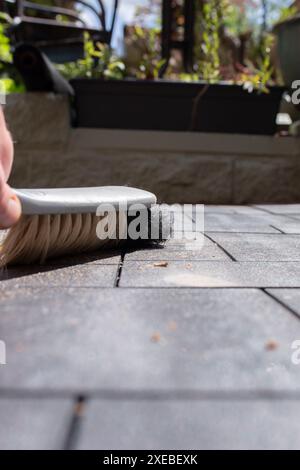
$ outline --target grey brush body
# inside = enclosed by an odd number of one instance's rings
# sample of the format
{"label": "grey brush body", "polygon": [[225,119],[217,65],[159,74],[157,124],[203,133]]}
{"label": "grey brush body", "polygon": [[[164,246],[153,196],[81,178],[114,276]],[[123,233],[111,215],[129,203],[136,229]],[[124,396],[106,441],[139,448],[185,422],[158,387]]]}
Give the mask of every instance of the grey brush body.
{"label": "grey brush body", "polygon": [[[15,264],[24,264],[43,263],[49,258],[62,256],[68,254],[88,252],[109,248],[117,248],[128,242],[128,223],[127,208],[143,206],[147,214],[145,221],[146,225],[150,221],[158,226],[161,222],[160,210],[156,204],[156,196],[149,192],[134,188],[110,186],[112,187],[47,189],[14,190],[21,202],[22,208],[22,215],[18,223],[9,230],[1,245],[0,258],[0,266]],[[104,227],[111,227],[110,231],[105,232],[106,236],[100,239],[97,232],[98,225],[102,222]],[[158,235],[151,241],[159,241],[166,237],[160,229],[155,231]],[[96,213],[99,206],[108,208],[105,216]],[[114,216],[113,210],[109,213],[109,208],[117,211]],[[122,213],[118,211],[121,206]]]}

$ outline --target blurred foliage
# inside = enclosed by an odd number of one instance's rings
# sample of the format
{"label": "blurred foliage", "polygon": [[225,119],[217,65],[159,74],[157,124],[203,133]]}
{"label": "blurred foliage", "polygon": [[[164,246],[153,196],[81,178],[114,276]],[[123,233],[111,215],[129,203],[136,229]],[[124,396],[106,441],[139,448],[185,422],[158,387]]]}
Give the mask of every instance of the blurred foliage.
{"label": "blurred foliage", "polygon": [[[182,73],[182,65],[179,53],[172,55],[165,78],[187,81],[205,80],[210,83],[221,81],[241,84],[250,91],[255,89],[264,92],[268,92],[268,85],[275,83],[277,78],[272,64],[273,38],[269,31],[276,19],[282,21],[296,14],[299,10],[294,6],[289,6],[286,0],[279,1],[271,0],[196,0],[195,49],[195,61],[193,70],[189,73]],[[130,52],[133,60],[120,59],[109,46],[92,41],[87,32],[84,38],[84,57],[74,62],[56,66],[67,79],[79,78],[122,79],[126,77],[151,80],[159,78],[160,71],[166,65],[161,58],[160,29],[160,14],[161,0],[147,0],[137,7],[134,25],[128,27],[128,38],[125,34],[125,49]],[[8,19],[2,13],[0,27],[0,77],[6,80],[7,88],[13,90],[19,89],[19,83],[11,67],[11,51],[9,41],[5,34]],[[177,39],[181,37],[184,24],[182,11],[183,5],[182,0],[174,1],[175,23],[176,30],[174,34]],[[74,8],[74,0],[33,0],[38,3]],[[240,53],[243,48],[243,59]]]}
{"label": "blurred foliage", "polygon": [[0,60],[4,62],[10,62],[11,60],[11,52],[9,40],[7,36],[5,34],[5,30],[4,25],[0,23]]}
{"label": "blurred foliage", "polygon": [[279,22],[284,21],[291,18],[297,14],[299,12],[296,6],[294,5],[293,5],[289,7],[283,7],[281,8],[278,20]]}
{"label": "blurred foliage", "polygon": [[92,41],[90,35],[86,32],[84,36],[84,58],[74,62],[58,65],[56,67],[66,79],[79,78],[92,78],[111,79],[115,80],[124,78],[125,72],[125,66],[121,59],[116,56],[108,45],[97,42],[96,44]]}
{"label": "blurred foliage", "polygon": [[237,83],[242,83],[245,89],[251,92],[255,89],[260,92],[269,93],[268,85],[275,83],[272,76],[274,70],[272,65],[271,58],[271,50],[274,44],[274,37],[270,34],[266,33],[261,39],[261,45],[260,43],[261,53],[261,57],[258,57],[257,62],[257,67],[253,63],[249,63],[248,69],[247,73],[241,73],[239,77],[237,77]]}
{"label": "blurred foliage", "polygon": [[[250,26],[249,21],[246,14],[246,6],[245,2],[241,2],[237,0],[233,1],[222,1],[223,15],[223,21],[224,25],[230,34],[237,36],[242,33],[249,30]],[[255,6],[253,1],[247,3],[247,5]]]}
{"label": "blurred foliage", "polygon": [[220,57],[219,53],[220,45],[220,35],[219,33],[222,22],[222,18],[221,9],[223,8],[224,0],[210,0],[209,2],[205,2],[203,6],[198,12],[198,21],[200,21],[200,27],[202,31],[200,45],[200,56],[197,71],[201,79],[210,82],[214,82],[220,80]]}
{"label": "blurred foliage", "polygon": [[[271,52],[273,45],[273,37],[265,32],[261,35],[255,36],[247,19],[246,8],[250,4],[254,8],[255,0],[204,0],[198,3],[196,21],[196,30],[195,65],[194,69],[199,79],[211,82],[215,82],[221,80],[242,85],[249,91],[257,90],[261,92],[268,92],[268,86],[274,83],[274,71],[271,58]],[[245,46],[247,43],[247,51]]]}
{"label": "blurred foliage", "polygon": [[24,86],[20,78],[16,72],[13,66],[12,62],[12,58],[11,47],[10,42],[6,34],[6,29],[8,25],[9,21],[9,17],[4,13],[0,12],[0,75],[1,85],[4,89],[6,93],[15,93],[24,91]]}
{"label": "blurred foliage", "polygon": [[156,28],[146,29],[139,26],[135,26],[132,30],[132,37],[131,39],[135,42],[141,42],[144,46],[141,56],[140,62],[135,73],[136,78],[152,80],[158,78],[161,69],[165,63],[165,60],[161,59],[160,54],[160,30]]}
{"label": "blurred foliage", "polygon": [[[254,89],[265,92],[269,89],[266,86],[274,83],[274,71],[271,58],[273,43],[271,35],[261,31],[261,27],[255,29],[247,14],[249,10],[258,10],[262,0],[196,0],[194,65],[192,73],[183,73],[179,54],[173,53],[171,57],[165,77],[169,79],[182,80],[188,82],[202,80],[212,83],[220,81],[242,84],[250,91]],[[156,78],[162,65],[160,60],[159,34],[156,28],[147,27],[147,14],[150,18],[158,8],[158,1],[152,2],[148,0],[144,6],[137,7],[136,21],[140,22],[140,26],[135,25],[129,41],[127,40],[133,50],[133,43],[140,48],[141,54],[134,53],[136,60],[135,71],[130,60],[131,67],[129,71],[130,76],[151,79]],[[172,32],[173,39],[178,39],[182,35],[183,15],[183,2],[178,0],[177,6],[174,0],[173,4],[176,30]],[[241,50],[245,48],[245,61],[240,62]],[[262,17],[266,12],[262,9],[261,10]],[[283,15],[283,8],[278,7]]]}

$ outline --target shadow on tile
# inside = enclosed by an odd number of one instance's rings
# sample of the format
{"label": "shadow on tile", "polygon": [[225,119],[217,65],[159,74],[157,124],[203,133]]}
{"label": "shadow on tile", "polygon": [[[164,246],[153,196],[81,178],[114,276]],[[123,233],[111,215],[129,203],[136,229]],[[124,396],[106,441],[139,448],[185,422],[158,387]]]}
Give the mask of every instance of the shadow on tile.
{"label": "shadow on tile", "polygon": [[118,251],[107,251],[103,252],[97,252],[89,254],[82,254],[65,256],[60,258],[55,258],[47,260],[44,264],[40,265],[35,264],[33,265],[22,265],[10,266],[0,269],[0,282],[23,277],[30,276],[34,274],[50,272],[63,268],[70,268],[78,266],[109,265],[118,265],[121,259],[121,253]]}

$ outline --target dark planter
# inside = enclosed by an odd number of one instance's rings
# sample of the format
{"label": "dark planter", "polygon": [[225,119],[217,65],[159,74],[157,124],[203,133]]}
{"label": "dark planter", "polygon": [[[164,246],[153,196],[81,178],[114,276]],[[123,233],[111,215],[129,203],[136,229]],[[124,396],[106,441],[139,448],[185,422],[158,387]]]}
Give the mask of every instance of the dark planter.
{"label": "dark planter", "polygon": [[282,87],[272,87],[269,94],[253,92],[251,94],[238,85],[214,84],[208,86],[201,82],[191,83],[164,81],[148,81],[136,80],[108,81],[93,79],[77,79],[71,81],[75,93],[76,125],[80,127],[97,128],[158,130],[173,131],[190,131],[250,134],[264,134],[271,135],[276,132],[276,117],[283,91]]}
{"label": "dark planter", "polygon": [[300,78],[299,44],[300,28],[300,14],[296,15],[296,16],[279,23],[273,28],[277,36],[277,50],[280,66],[285,84],[291,87],[292,82]]}

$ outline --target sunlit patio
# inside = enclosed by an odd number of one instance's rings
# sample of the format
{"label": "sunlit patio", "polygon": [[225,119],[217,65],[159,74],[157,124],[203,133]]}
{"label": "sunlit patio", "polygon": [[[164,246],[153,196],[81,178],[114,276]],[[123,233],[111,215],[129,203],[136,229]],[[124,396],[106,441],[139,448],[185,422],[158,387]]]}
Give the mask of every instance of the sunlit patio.
{"label": "sunlit patio", "polygon": [[[57,256],[40,263],[7,265],[0,272],[0,449],[102,450],[259,449],[299,449],[300,425],[298,414],[300,391],[300,128],[298,93],[300,73],[297,46],[300,33],[300,2],[176,1],[112,2],[40,1],[31,2],[0,0],[0,92],[5,118],[14,142],[14,161],[9,181],[12,188],[56,188],[106,186],[131,186],[155,193],[159,204],[177,204],[176,218],[185,204],[194,204],[193,215],[204,208],[204,226],[197,227],[192,215],[185,216],[187,225],[195,230],[196,239],[188,240],[182,234],[155,245],[126,244],[118,249]],[[2,240],[8,234],[0,230]]]}

